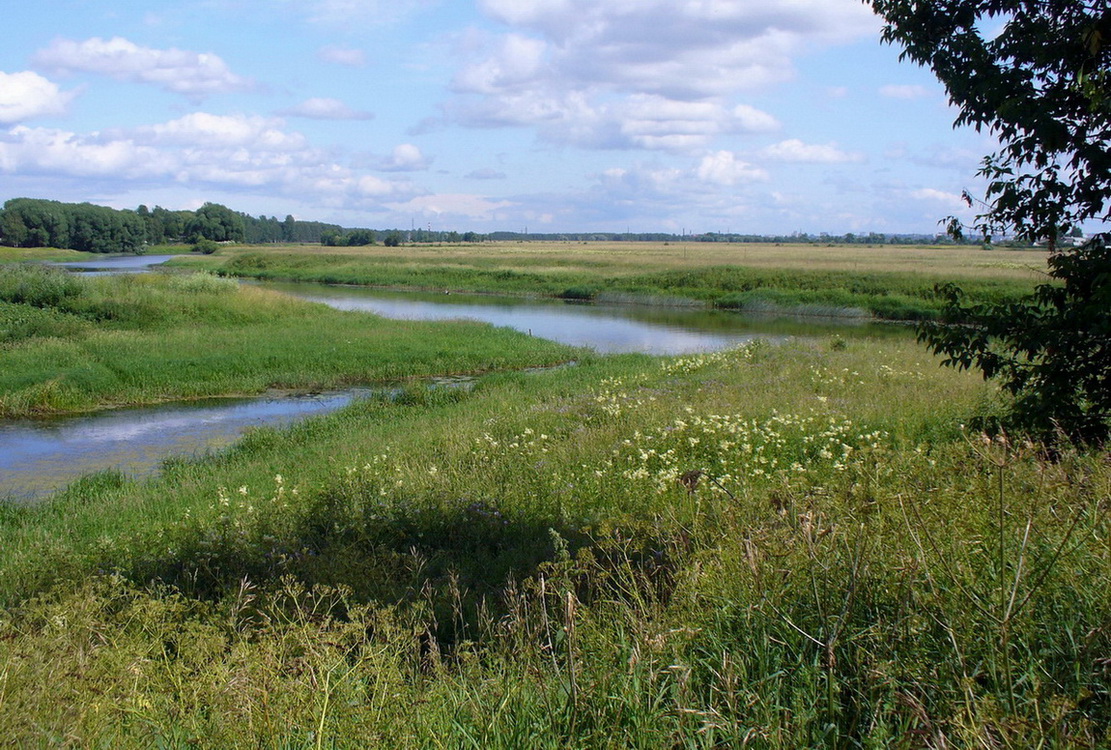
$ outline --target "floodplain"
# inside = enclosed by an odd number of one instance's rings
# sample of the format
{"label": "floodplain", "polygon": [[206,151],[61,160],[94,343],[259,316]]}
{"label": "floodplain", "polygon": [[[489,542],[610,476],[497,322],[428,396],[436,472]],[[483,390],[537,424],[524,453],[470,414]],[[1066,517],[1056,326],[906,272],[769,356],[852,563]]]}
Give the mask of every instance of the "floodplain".
{"label": "floodplain", "polygon": [[[534,340],[467,390],[411,385],[284,428],[257,430],[219,454],[166,461],[159,475],[138,479],[113,470],[89,475],[40,504],[0,504],[0,723],[16,745],[375,747],[739,747],[1104,746],[1111,739],[1109,503],[1111,466],[1104,451],[1046,450],[1018,439],[985,437],[969,427],[973,416],[996,413],[1003,397],[974,374],[944,368],[912,338],[829,335],[680,356],[585,355],[573,366],[523,372],[516,363],[557,360],[569,350]],[[925,269],[887,267],[880,254],[818,271],[794,248],[758,273],[833,283],[843,273],[924,285],[935,277],[1018,290],[1038,284],[1037,252],[964,250]],[[254,333],[257,319],[223,301],[225,279],[143,280],[112,317],[89,323],[70,307],[35,307],[37,337],[105,335],[163,284],[199,284],[215,291],[183,295],[158,318],[169,337],[180,321],[206,319]],[[688,273],[706,290],[704,271],[741,274],[717,254],[682,265],[683,248],[659,247],[659,260],[592,259],[613,278]],[[277,269],[323,274],[337,256],[316,249],[228,248],[211,257],[184,260],[224,274],[238,257],[272,258]],[[442,270],[434,249],[371,249],[354,257],[351,283],[382,264],[386,282],[407,263]],[[248,307],[292,321],[324,314],[247,292]],[[573,246],[535,264],[550,282],[581,249]],[[432,323],[404,330],[423,342],[439,328],[462,348],[458,327]],[[499,250],[466,248],[467,268],[486,271],[474,256]],[[432,355],[421,367],[467,367]],[[3,343],[6,358],[34,336]],[[329,373],[344,354],[320,353]],[[477,341],[497,330],[471,323]]]}

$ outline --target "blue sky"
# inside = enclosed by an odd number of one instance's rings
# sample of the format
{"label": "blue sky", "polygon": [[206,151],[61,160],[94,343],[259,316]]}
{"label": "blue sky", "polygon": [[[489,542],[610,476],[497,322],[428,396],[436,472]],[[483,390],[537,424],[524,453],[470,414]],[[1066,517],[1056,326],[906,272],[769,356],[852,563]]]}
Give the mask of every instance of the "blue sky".
{"label": "blue sky", "polygon": [[958,200],[963,189],[978,194],[977,163],[995,145],[987,135],[951,128],[955,114],[931,73],[898,60],[898,50],[879,43],[880,23],[860,0],[160,0],[139,2],[50,1],[14,4],[5,14],[9,33],[0,49],[0,200],[24,196],[133,208],[141,204],[179,209],[216,201],[243,212],[381,228],[417,226],[460,230],[741,232],[935,232],[942,216],[974,214]]}

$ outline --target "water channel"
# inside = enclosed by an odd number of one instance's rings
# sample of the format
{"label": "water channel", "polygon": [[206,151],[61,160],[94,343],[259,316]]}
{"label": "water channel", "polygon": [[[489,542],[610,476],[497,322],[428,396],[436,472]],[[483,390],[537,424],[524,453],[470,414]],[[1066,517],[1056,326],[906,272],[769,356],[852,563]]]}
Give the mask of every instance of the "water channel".
{"label": "water channel", "polygon": [[[284,425],[301,418],[337,409],[369,391],[363,389],[310,396],[275,396],[122,409],[58,419],[0,422],[0,498],[28,499],[47,495],[85,474],[111,467],[139,476],[154,472],[166,457],[199,455],[228,446],[251,427]],[[793,336],[832,335],[891,335],[891,327],[859,322],[769,319],[757,319],[724,312],[693,309],[604,306],[471,295],[393,293],[352,287],[267,282],[263,286],[345,310],[358,310],[393,318],[428,320],[469,318],[577,346],[589,346],[602,353],[641,352],[662,355],[717,350],[760,338],[780,341]],[[145,271],[173,256],[128,256],[87,262],[58,264],[92,273],[125,273]]]}

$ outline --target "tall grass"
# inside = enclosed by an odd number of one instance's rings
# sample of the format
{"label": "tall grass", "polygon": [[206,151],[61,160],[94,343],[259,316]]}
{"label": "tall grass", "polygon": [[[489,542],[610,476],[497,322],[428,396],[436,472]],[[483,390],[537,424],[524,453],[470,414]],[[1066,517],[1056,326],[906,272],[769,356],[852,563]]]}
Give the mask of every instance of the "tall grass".
{"label": "tall grass", "polygon": [[0,720],[14,743],[355,747],[1104,746],[1109,739],[1107,498],[1111,495],[1111,469],[1103,456],[1064,452],[1051,461],[1035,447],[965,434],[959,420],[992,398],[976,378],[947,370],[903,341],[830,341],[661,360],[635,356],[598,359],[551,373],[491,375],[470,392],[411,388],[399,399],[371,399],[288,430],[261,430],[219,457],[167,465],[162,477],[140,484],[102,475],[51,502],[0,516],[0,594],[7,605],[0,627]]}

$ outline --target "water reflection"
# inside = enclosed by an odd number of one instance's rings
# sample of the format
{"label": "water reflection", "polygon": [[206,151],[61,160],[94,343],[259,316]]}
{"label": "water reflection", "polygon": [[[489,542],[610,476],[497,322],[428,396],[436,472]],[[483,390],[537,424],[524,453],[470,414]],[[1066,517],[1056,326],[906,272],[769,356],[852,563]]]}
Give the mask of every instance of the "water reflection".
{"label": "water reflection", "polygon": [[138,273],[149,271],[153,268],[177,256],[168,254],[164,255],[132,255],[110,256],[88,260],[52,263],[51,265],[78,271],[94,274]]}
{"label": "water reflection", "polygon": [[822,335],[846,330],[849,323],[857,333],[876,333],[886,328],[853,320],[832,322],[746,317],[736,313],[709,310],[597,305],[472,295],[439,295],[386,292],[353,287],[268,282],[264,286],[339,309],[370,312],[394,319],[425,320],[470,319],[508,327],[536,336],[575,346],[588,346],[601,353],[638,352],[660,355],[674,355],[718,350],[758,339],[781,341],[792,336]]}
{"label": "water reflection", "polygon": [[226,447],[252,427],[285,425],[304,417],[338,409],[357,397],[371,392],[368,388],[310,396],[288,396],[243,400],[221,400],[117,410],[51,420],[24,420],[0,423],[0,497],[28,498],[48,494],[85,474],[115,467],[131,475],[145,475],[155,470],[166,456],[191,456]]}
{"label": "water reflection", "polygon": [[[365,311],[392,318],[419,320],[474,319],[572,345],[591,347],[602,353],[637,352],[665,355],[716,350],[757,339],[780,340],[794,336],[839,335],[907,335],[904,328],[851,321],[798,320],[748,317],[733,313],[695,309],[608,306],[472,295],[393,293],[351,287],[267,282],[265,286],[340,309]],[[167,456],[200,454],[227,446],[253,426],[280,426],[310,415],[331,411],[348,403],[365,390],[306,397],[291,397],[165,405],[51,420],[0,423],[0,498],[44,496],[85,474],[114,467],[134,476],[153,472]],[[59,265],[79,269],[97,269],[103,273],[142,272],[174,256],[161,256],[121,256]]]}

